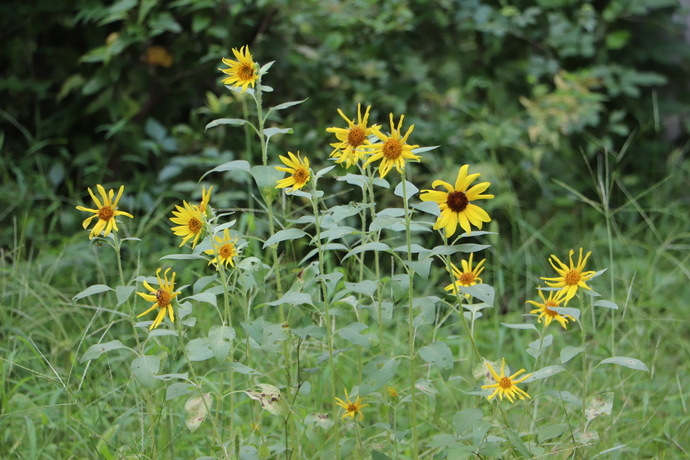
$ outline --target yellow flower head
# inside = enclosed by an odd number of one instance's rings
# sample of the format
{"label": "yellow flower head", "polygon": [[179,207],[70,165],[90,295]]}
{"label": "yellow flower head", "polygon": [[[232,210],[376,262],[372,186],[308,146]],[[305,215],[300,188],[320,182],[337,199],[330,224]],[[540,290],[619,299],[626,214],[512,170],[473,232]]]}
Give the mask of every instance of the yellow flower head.
{"label": "yellow flower head", "polygon": [[[447,291],[452,291],[456,296],[459,286],[467,287],[482,283],[482,279],[478,277],[484,269],[483,265],[486,259],[484,259],[477,264],[473,270],[472,266],[473,258],[473,253],[470,253],[469,261],[461,260],[462,270],[460,270],[453,264],[451,264],[453,273],[457,281],[443,288]],[[466,297],[471,297],[467,293]]]}
{"label": "yellow flower head", "polygon": [[543,291],[539,289],[538,291],[543,303],[539,303],[535,301],[529,300],[527,302],[539,307],[529,313],[539,313],[538,322],[541,322],[544,317],[544,325],[547,326],[554,320],[558,321],[564,329],[567,329],[568,320],[572,321],[576,321],[576,319],[569,315],[562,315],[550,309],[550,307],[560,307],[564,299],[565,294],[563,290],[555,291],[550,291],[548,299],[545,299]]}
{"label": "yellow flower head", "polygon": [[281,188],[292,187],[291,191],[295,191],[300,189],[309,181],[310,177],[309,162],[307,158],[301,158],[298,151],[297,156],[288,151],[289,158],[283,156],[279,156],[280,160],[287,166],[283,167],[276,167],[277,170],[289,173],[291,176],[278,181],[276,188]]}
{"label": "yellow flower head", "polygon": [[[565,305],[577,293],[578,287],[590,290],[592,290],[584,283],[595,275],[595,271],[583,271],[586,264],[587,260],[591,254],[591,251],[587,253],[583,260],[583,249],[580,248],[577,265],[573,263],[573,258],[574,250],[570,250],[569,255],[569,267],[564,264],[553,254],[549,260],[550,263],[560,276],[551,278],[541,277],[542,280],[545,280],[547,285],[551,287],[559,287],[565,294]],[[554,260],[559,266],[554,265]]]}
{"label": "yellow flower head", "polygon": [[395,388],[389,385],[386,386],[387,390],[387,391],[390,397],[394,399],[398,397],[398,390]]}
{"label": "yellow flower head", "polygon": [[500,376],[495,372],[491,365],[487,361],[485,363],[491,374],[496,382],[495,384],[480,386],[483,389],[495,388],[495,391],[486,399],[490,400],[498,394],[501,400],[502,400],[504,396],[512,403],[515,397],[519,397],[523,401],[525,396],[531,398],[527,393],[516,386],[517,384],[522,382],[532,375],[531,373],[524,376],[517,380],[514,379],[526,369],[522,369],[507,378],[504,373],[505,365],[505,359],[502,359],[501,372]]}
{"label": "yellow flower head", "polygon": [[147,314],[157,308],[159,308],[158,315],[150,327],[150,330],[152,330],[160,325],[167,313],[172,323],[174,323],[174,314],[171,302],[181,291],[174,292],[175,273],[173,273],[169,282],[167,276],[170,269],[165,270],[163,279],[159,276],[161,269],[159,268],[156,273],[158,279],[159,289],[153,289],[146,280],[143,281],[144,287],[150,291],[150,293],[143,293],[137,292],[137,294],[146,300],[154,303],[154,305],[143,313],[137,316],[137,318]]}
{"label": "yellow flower head", "polygon": [[209,217],[209,212],[210,210],[209,203],[213,187],[212,185],[206,192],[205,185],[202,189],[202,201],[198,206],[199,210],[204,216]]}
{"label": "yellow flower head", "polygon": [[213,249],[203,251],[207,254],[216,256],[208,264],[215,264],[218,270],[220,265],[225,264],[225,267],[230,266],[235,267],[233,257],[237,256],[238,252],[236,246],[238,239],[230,237],[228,229],[224,229],[223,235],[222,239],[219,235],[214,236],[215,241],[213,244]]}
{"label": "yellow flower head", "polygon": [[352,418],[354,421],[358,414],[358,420],[362,420],[363,416],[361,409],[370,405],[366,404],[362,404],[362,400],[358,395],[355,402],[351,402],[350,398],[347,393],[347,390],[343,390],[345,391],[346,401],[341,400],[340,398],[336,398],[336,404],[346,410],[341,419]]}
{"label": "yellow flower head", "polygon": [[465,165],[460,168],[454,187],[445,181],[437,180],[432,183],[433,189],[441,185],[447,191],[423,190],[419,198],[423,201],[434,201],[438,203],[441,213],[433,227],[435,229],[445,228],[446,239],[454,234],[458,224],[471,236],[471,224],[481,230],[483,223],[492,221],[489,216],[482,208],[471,203],[474,200],[495,198],[492,194],[481,194],[490,186],[490,182],[483,182],[469,188],[471,183],[481,175],[478,173],[467,175],[469,165]]}
{"label": "yellow flower head", "polygon": [[102,198],[102,203],[95,195],[89,187],[88,191],[96,205],[97,209],[93,209],[77,206],[76,209],[94,214],[83,221],[83,228],[86,229],[94,217],[99,219],[90,233],[89,238],[92,239],[96,236],[99,236],[102,231],[105,238],[113,231],[118,231],[116,217],[120,215],[133,218],[131,214],[117,210],[117,205],[121,197],[124,190],[124,185],[120,187],[117,196],[113,201],[114,191],[111,189],[107,194],[104,188],[98,183],[97,189]]}
{"label": "yellow flower head", "polygon": [[367,145],[371,145],[368,138],[373,132],[373,130],[379,128],[378,124],[367,128],[369,113],[371,106],[367,106],[363,118],[361,112],[361,104],[358,104],[357,118],[358,122],[356,124],[344,115],[340,109],[336,109],[340,115],[348,124],[349,128],[336,128],[338,127],[327,128],[327,132],[334,133],[340,142],[330,144],[334,149],[330,156],[336,158],[336,163],[345,163],[345,167],[348,168],[364,158],[366,152],[360,149]]}
{"label": "yellow flower head", "polygon": [[179,245],[182,246],[192,239],[192,248],[194,248],[203,233],[204,227],[204,219],[198,205],[191,205],[183,200],[184,207],[176,206],[177,211],[172,212],[175,217],[169,219],[174,223],[179,225],[176,227],[172,227],[174,234],[183,237],[182,243]]}
{"label": "yellow flower head", "polygon": [[242,87],[242,93],[246,91],[248,85],[254,86],[255,82],[260,78],[255,64],[252,59],[248,46],[243,46],[239,51],[234,47],[232,51],[237,61],[222,58],[222,62],[230,67],[226,69],[218,69],[230,76],[221,81],[235,87]]}
{"label": "yellow flower head", "polygon": [[401,129],[405,115],[401,115],[397,128],[394,126],[393,115],[391,112],[390,117],[391,135],[387,136],[382,133],[378,126],[372,128],[372,133],[383,142],[362,147],[371,150],[371,156],[364,165],[364,167],[375,161],[381,160],[379,167],[380,177],[384,178],[394,165],[399,173],[403,173],[405,165],[405,160],[413,160],[419,162],[422,158],[413,154],[412,150],[419,147],[419,145],[408,145],[407,141],[415,126],[411,125],[405,135],[401,137]]}

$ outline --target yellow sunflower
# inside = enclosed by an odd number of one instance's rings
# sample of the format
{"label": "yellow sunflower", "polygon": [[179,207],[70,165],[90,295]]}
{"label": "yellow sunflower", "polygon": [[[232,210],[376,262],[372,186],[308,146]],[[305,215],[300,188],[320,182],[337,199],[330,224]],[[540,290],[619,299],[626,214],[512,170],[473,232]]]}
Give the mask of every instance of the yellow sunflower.
{"label": "yellow sunflower", "polygon": [[336,109],[340,115],[348,124],[349,128],[336,128],[338,127],[327,128],[327,132],[334,133],[340,142],[330,144],[334,149],[330,156],[336,158],[336,163],[345,163],[345,167],[348,168],[359,161],[364,159],[365,151],[361,150],[362,146],[371,145],[368,138],[372,133],[374,129],[379,128],[378,124],[367,128],[369,113],[371,106],[367,106],[363,118],[361,112],[361,104],[358,104],[357,117],[358,122],[356,124],[344,115],[340,109]]}
{"label": "yellow sunflower", "polygon": [[224,229],[223,237],[217,236],[214,237],[215,241],[213,245],[213,249],[203,251],[207,254],[216,256],[208,264],[215,264],[218,270],[220,265],[225,264],[225,267],[230,266],[235,267],[233,257],[237,256],[238,252],[236,246],[238,239],[230,237],[228,229]]}
{"label": "yellow sunflower", "polygon": [[154,290],[145,279],[143,282],[144,287],[150,291],[150,293],[143,293],[137,292],[137,294],[147,301],[154,302],[153,306],[141,314],[136,317],[138,318],[147,314],[157,308],[159,308],[158,314],[149,329],[152,330],[160,325],[167,313],[173,324],[175,319],[171,302],[181,291],[174,292],[175,271],[173,272],[170,281],[168,281],[167,275],[171,268],[166,269],[162,280],[160,275],[161,267],[155,272],[158,279],[159,288]]}
{"label": "yellow sunflower", "polygon": [[281,188],[292,187],[290,191],[295,191],[300,189],[310,180],[309,160],[305,157],[301,158],[298,151],[297,156],[288,151],[289,158],[283,156],[279,156],[280,160],[287,166],[283,167],[276,167],[277,171],[282,171],[291,174],[289,177],[279,180],[277,184],[276,188]]}
{"label": "yellow sunflower", "polygon": [[226,69],[218,69],[230,76],[221,81],[225,84],[229,84],[237,88],[242,86],[242,93],[246,91],[247,87],[251,85],[253,89],[255,82],[260,78],[257,69],[257,65],[254,63],[250,52],[248,46],[243,46],[239,51],[235,48],[231,49],[237,61],[223,58],[222,62],[230,67]]}
{"label": "yellow sunflower", "polygon": [[[573,258],[574,250],[570,250],[569,255],[569,267],[564,264],[553,254],[549,260],[550,263],[560,276],[551,278],[541,277],[545,281],[548,286],[562,288],[561,290],[565,293],[565,305],[576,294],[579,287],[590,290],[592,289],[584,283],[595,275],[595,271],[583,271],[586,264],[587,260],[591,254],[591,251],[587,253],[583,260],[583,248],[580,248],[577,265],[573,263]],[[559,267],[554,264],[554,261],[558,263]]]}
{"label": "yellow sunflower", "polygon": [[465,165],[460,168],[454,187],[445,181],[437,180],[432,183],[433,189],[441,185],[447,191],[423,190],[419,198],[423,201],[434,201],[438,203],[441,213],[434,225],[434,229],[445,228],[446,239],[454,234],[458,224],[471,236],[471,224],[481,230],[483,223],[491,221],[489,215],[481,208],[470,202],[481,199],[493,199],[494,195],[482,193],[490,186],[490,182],[483,182],[469,188],[471,183],[481,175],[478,173],[467,175],[469,165]]}
{"label": "yellow sunflower", "polygon": [[519,379],[515,380],[517,376],[526,370],[522,369],[507,378],[504,373],[505,367],[505,359],[502,359],[501,372],[500,376],[495,372],[490,363],[486,362],[485,363],[491,374],[496,382],[495,384],[480,386],[483,389],[495,388],[495,391],[486,399],[490,400],[498,394],[501,400],[502,400],[504,396],[512,403],[515,397],[519,397],[523,401],[524,397],[531,398],[527,393],[516,386],[517,384],[522,382],[532,375],[531,373],[523,376]]}
{"label": "yellow sunflower", "polygon": [[[454,264],[451,264],[453,273],[456,279],[455,282],[445,287],[444,290],[453,292],[453,294],[457,295],[457,291],[459,287],[467,287],[482,283],[482,279],[478,277],[484,269],[483,265],[486,259],[481,260],[474,268],[472,268],[473,258],[473,253],[470,253],[469,261],[461,260],[462,270],[458,269]],[[469,294],[464,294],[469,298]]]}
{"label": "yellow sunflower", "polygon": [[202,202],[198,205],[199,211],[207,217],[209,217],[209,209],[210,211],[209,203],[213,187],[212,185],[206,192],[205,185],[202,189]]}
{"label": "yellow sunflower", "polygon": [[183,201],[184,208],[176,204],[177,211],[173,211],[174,217],[169,219],[174,223],[179,225],[176,227],[172,227],[174,234],[183,237],[180,247],[187,243],[192,238],[192,248],[194,248],[203,233],[204,225],[204,221],[202,214],[197,205],[191,205],[185,201]]}
{"label": "yellow sunflower", "polygon": [[549,326],[552,321],[555,320],[561,324],[564,329],[567,329],[567,325],[568,321],[576,321],[576,319],[569,315],[562,315],[550,309],[550,307],[560,307],[562,302],[566,299],[563,298],[565,294],[563,290],[555,291],[550,291],[548,299],[544,297],[543,291],[539,289],[538,291],[543,303],[539,303],[531,300],[526,301],[538,307],[538,308],[530,311],[530,313],[539,313],[538,322],[541,322],[544,317],[544,325]]}
{"label": "yellow sunflower", "polygon": [[349,397],[346,390],[345,390],[346,401],[341,400],[340,398],[336,398],[336,404],[341,407],[345,409],[345,413],[342,415],[342,419],[351,418],[355,420],[356,416],[358,420],[362,420],[363,414],[361,408],[370,406],[367,404],[362,404],[363,400],[358,395],[355,401],[356,402],[352,402]]}
{"label": "yellow sunflower", "polygon": [[105,189],[98,183],[97,189],[102,198],[102,203],[95,195],[89,187],[88,191],[96,205],[97,209],[92,209],[77,205],[76,209],[94,214],[83,221],[83,228],[86,229],[94,218],[98,218],[97,222],[91,231],[89,237],[91,239],[100,235],[102,231],[105,238],[112,232],[118,232],[116,217],[120,215],[133,218],[132,214],[117,210],[117,206],[124,190],[124,185],[120,187],[117,195],[113,201],[114,191],[112,188],[106,195]]}
{"label": "yellow sunflower", "polygon": [[422,158],[413,154],[412,150],[419,147],[419,145],[408,145],[407,141],[415,126],[411,125],[405,135],[401,137],[401,130],[404,118],[402,114],[396,130],[393,119],[393,115],[391,112],[390,117],[391,135],[387,136],[382,133],[378,127],[372,127],[373,134],[381,140],[381,143],[366,145],[362,147],[371,150],[369,159],[365,162],[364,167],[376,161],[381,160],[379,167],[380,177],[384,178],[394,165],[399,173],[403,173],[405,165],[405,160],[413,160],[419,162]]}

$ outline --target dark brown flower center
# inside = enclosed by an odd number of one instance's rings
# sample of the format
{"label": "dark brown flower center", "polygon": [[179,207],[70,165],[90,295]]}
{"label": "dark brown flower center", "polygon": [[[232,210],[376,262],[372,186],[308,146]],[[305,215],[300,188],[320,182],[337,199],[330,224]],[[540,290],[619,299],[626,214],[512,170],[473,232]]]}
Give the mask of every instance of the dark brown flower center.
{"label": "dark brown flower center", "polygon": [[459,280],[462,285],[468,286],[475,281],[476,278],[473,272],[463,272],[460,277]]}
{"label": "dark brown flower center", "polygon": [[231,243],[224,243],[219,249],[219,255],[224,258],[227,259],[231,257],[232,257],[234,251]]}
{"label": "dark brown flower center", "polygon": [[309,173],[307,169],[305,168],[297,168],[293,174],[294,181],[298,184],[304,184],[308,181],[309,177]]}
{"label": "dark brown flower center", "polygon": [[100,220],[108,221],[113,218],[114,214],[114,211],[111,206],[104,206],[100,208],[98,212],[98,216]]}
{"label": "dark brown flower center", "polygon": [[356,404],[352,403],[348,405],[347,412],[354,412],[358,411],[358,408]]}
{"label": "dark brown flower center", "polygon": [[510,379],[507,377],[504,377],[500,378],[498,383],[501,388],[505,390],[509,389],[512,387],[512,383]]}
{"label": "dark brown flower center", "polygon": [[577,285],[581,278],[581,274],[576,270],[570,270],[564,277],[564,282],[568,285]]}
{"label": "dark brown flower center", "polygon": [[199,233],[202,227],[202,224],[200,220],[194,217],[193,217],[189,220],[188,227],[189,231],[194,234]]}
{"label": "dark brown flower center", "polygon": [[388,138],[384,143],[382,149],[383,155],[386,159],[391,160],[396,160],[400,157],[402,153],[403,147],[402,143],[398,139],[392,138]]}
{"label": "dark brown flower center", "polygon": [[239,76],[241,80],[252,80],[254,77],[254,66],[249,64],[243,64],[238,70],[238,76]]}
{"label": "dark brown flower center", "polygon": [[544,313],[550,316],[554,317],[558,315],[559,314],[552,310],[548,307],[559,307],[559,304],[553,301],[546,301],[544,304]]}
{"label": "dark brown flower center", "polygon": [[358,126],[354,126],[354,127],[350,129],[348,133],[347,140],[348,144],[354,147],[358,147],[364,142],[365,138],[365,133],[362,128]]}
{"label": "dark brown flower center", "polygon": [[455,213],[459,213],[465,210],[469,202],[464,192],[456,191],[449,193],[446,203],[449,209]]}
{"label": "dark brown flower center", "polygon": [[155,294],[158,304],[160,308],[164,308],[168,306],[169,305],[171,300],[170,293],[167,291],[162,289],[158,289]]}

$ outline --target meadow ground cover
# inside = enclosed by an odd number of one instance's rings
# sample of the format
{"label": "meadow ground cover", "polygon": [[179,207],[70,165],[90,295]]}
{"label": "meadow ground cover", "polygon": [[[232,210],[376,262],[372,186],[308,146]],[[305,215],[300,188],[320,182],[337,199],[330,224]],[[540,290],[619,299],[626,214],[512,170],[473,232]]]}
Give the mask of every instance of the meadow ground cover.
{"label": "meadow ground cover", "polygon": [[[277,112],[300,110],[301,100],[266,107],[273,62],[257,64],[246,46],[222,61],[228,90],[245,102],[247,116],[211,120],[206,130],[245,129],[255,137],[262,164],[237,159],[216,165],[200,177],[197,191],[171,209],[161,203],[142,216],[129,211],[126,191],[135,184],[93,185],[83,203],[62,211],[80,213],[85,231],[52,257],[25,253],[19,224],[13,248],[2,259],[3,327],[1,443],[8,458],[409,458],[681,458],[688,454],[687,380],[688,330],[682,299],[687,286],[685,214],[678,215],[682,200],[667,202],[662,210],[648,207],[650,195],[671,196],[687,179],[677,174],[614,207],[609,199],[618,184],[611,173],[612,152],[599,155],[586,195],[564,182],[560,191],[599,216],[584,226],[572,215],[555,215],[535,227],[516,210],[513,217],[526,233],[504,236],[491,218],[492,204],[510,186],[493,156],[476,166],[450,147],[415,145],[415,114],[390,114],[387,120],[371,120],[371,106],[332,107],[334,126],[323,132],[333,151],[303,151],[296,138],[290,151],[272,158],[268,148],[274,137],[293,133],[272,119]],[[419,180],[416,168],[433,154],[458,160],[427,183]],[[255,207],[237,210],[223,194],[226,189],[252,183]],[[177,242],[151,254],[151,220],[166,223]],[[639,224],[619,231],[629,212],[643,217]],[[667,213],[664,227],[648,218],[650,211]],[[94,272],[95,283],[84,284],[84,272]]]}

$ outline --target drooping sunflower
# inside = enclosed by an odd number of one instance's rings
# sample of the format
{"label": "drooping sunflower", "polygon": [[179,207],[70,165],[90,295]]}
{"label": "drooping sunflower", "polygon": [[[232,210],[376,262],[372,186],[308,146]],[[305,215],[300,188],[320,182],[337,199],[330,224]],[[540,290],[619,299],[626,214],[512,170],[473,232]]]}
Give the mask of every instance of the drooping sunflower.
{"label": "drooping sunflower", "polygon": [[225,264],[225,269],[229,265],[235,267],[233,257],[238,255],[236,244],[238,240],[237,238],[231,238],[228,229],[224,229],[223,237],[216,235],[214,239],[213,249],[203,251],[207,254],[216,256],[208,263],[216,265],[217,269],[219,269],[221,265]]}
{"label": "drooping sunflower", "polygon": [[[592,290],[584,283],[595,275],[595,271],[583,271],[587,261],[592,252],[588,252],[583,260],[583,248],[580,248],[577,265],[573,263],[574,250],[570,250],[569,255],[569,266],[567,266],[558,259],[554,254],[549,259],[550,264],[560,276],[551,278],[541,277],[545,281],[548,286],[562,288],[561,290],[565,293],[565,305],[577,292],[578,288],[582,288]],[[554,260],[559,266],[554,265]]]}
{"label": "drooping sunflower", "polygon": [[496,383],[494,384],[481,386],[482,389],[486,389],[495,388],[494,392],[486,398],[490,400],[498,394],[501,400],[502,400],[504,396],[512,403],[516,397],[524,401],[524,397],[531,398],[527,393],[516,386],[517,384],[522,382],[531,376],[531,373],[523,376],[519,379],[515,380],[517,376],[526,370],[522,369],[507,378],[504,373],[505,367],[505,359],[502,359],[501,372],[500,376],[496,373],[489,362],[485,362],[485,363]]}
{"label": "drooping sunflower", "polygon": [[336,158],[336,163],[345,163],[345,167],[348,168],[364,158],[367,153],[361,148],[371,144],[367,138],[380,126],[376,125],[367,128],[369,113],[371,106],[367,106],[363,118],[361,112],[361,104],[358,104],[357,115],[357,125],[345,115],[340,109],[336,109],[340,115],[348,124],[348,128],[339,128],[335,127],[327,128],[327,132],[334,133],[340,142],[330,144],[334,149],[330,156]]}
{"label": "drooping sunflower", "polygon": [[441,213],[434,225],[434,229],[445,229],[446,239],[454,234],[458,224],[471,236],[471,224],[481,230],[483,223],[490,222],[491,218],[484,210],[471,202],[480,199],[491,199],[495,196],[491,194],[481,194],[490,186],[490,182],[483,182],[469,188],[472,182],[479,177],[479,173],[467,175],[469,165],[465,165],[460,168],[454,187],[445,181],[437,180],[432,183],[432,188],[442,186],[447,191],[423,190],[419,198],[423,201],[434,201],[438,203]]}
{"label": "drooping sunflower", "polygon": [[209,217],[209,212],[210,210],[209,203],[213,187],[212,185],[207,191],[204,186],[202,189],[202,202],[198,205],[199,211],[207,217]]}
{"label": "drooping sunflower", "polygon": [[242,87],[242,94],[250,84],[254,89],[254,84],[259,78],[257,67],[252,58],[249,48],[245,44],[239,51],[235,48],[231,49],[237,61],[223,58],[222,62],[230,67],[226,69],[218,69],[230,76],[221,81],[225,84],[231,85],[237,88]]}
{"label": "drooping sunflower", "polygon": [[96,205],[97,209],[92,209],[81,206],[76,206],[76,209],[94,214],[83,221],[83,228],[86,229],[94,218],[99,218],[89,235],[89,239],[99,236],[102,231],[105,238],[112,232],[118,232],[116,216],[124,216],[133,218],[132,214],[117,210],[117,206],[124,190],[124,185],[120,187],[117,195],[113,201],[114,191],[112,188],[106,195],[105,189],[99,184],[97,184],[97,189],[102,198],[102,202],[96,196],[89,187],[88,190],[89,193]]}
{"label": "drooping sunflower", "polygon": [[203,232],[204,228],[204,219],[198,205],[191,205],[185,201],[183,201],[184,208],[176,204],[177,211],[173,211],[174,217],[169,219],[174,223],[179,225],[176,227],[172,227],[174,234],[183,237],[180,247],[192,239],[192,248],[195,247]]}
{"label": "drooping sunflower", "polygon": [[[451,264],[453,273],[456,279],[455,282],[445,287],[444,290],[449,291],[456,295],[459,287],[467,287],[482,283],[482,279],[478,277],[484,269],[483,265],[486,259],[481,260],[474,268],[472,268],[473,258],[473,253],[470,253],[469,261],[463,260],[461,262],[462,270],[458,269],[454,264]],[[464,294],[468,297],[469,297],[469,294]]]}
{"label": "drooping sunflower", "polygon": [[342,419],[350,418],[354,420],[357,418],[357,420],[362,420],[363,414],[361,408],[370,406],[367,404],[362,404],[363,400],[358,395],[355,401],[353,403],[347,393],[347,390],[345,390],[346,402],[339,398],[335,398],[337,405],[345,409],[345,413],[342,415]]}
{"label": "drooping sunflower", "polygon": [[159,308],[158,314],[149,329],[152,330],[160,325],[167,313],[173,324],[175,319],[173,308],[171,302],[181,291],[174,292],[175,271],[169,281],[167,275],[171,268],[166,269],[162,280],[160,275],[161,267],[156,271],[156,275],[159,285],[159,289],[154,289],[145,279],[143,282],[144,287],[151,293],[145,293],[137,292],[137,294],[146,300],[154,303],[153,306],[141,314],[136,317],[141,317],[158,308]]}
{"label": "drooping sunflower", "polygon": [[379,167],[380,177],[384,178],[395,165],[398,172],[403,173],[405,165],[405,160],[413,160],[419,162],[421,157],[412,153],[412,150],[419,147],[419,145],[408,145],[407,141],[415,126],[411,125],[405,135],[401,137],[401,132],[404,116],[402,114],[396,129],[393,119],[393,115],[391,112],[390,117],[391,134],[388,136],[384,135],[378,127],[372,127],[373,134],[381,140],[381,143],[362,146],[370,151],[370,156],[363,166],[366,166],[376,161],[381,160]]}
{"label": "drooping sunflower", "polygon": [[542,318],[544,318],[544,325],[549,326],[552,321],[555,320],[561,324],[564,329],[567,329],[567,325],[568,321],[576,321],[576,319],[569,315],[562,315],[550,309],[550,307],[560,307],[564,299],[565,292],[562,290],[550,292],[547,300],[544,296],[543,292],[540,288],[538,291],[543,303],[539,303],[531,300],[526,301],[539,308],[530,311],[530,313],[539,313],[538,320],[541,324]]}
{"label": "drooping sunflower", "polygon": [[302,158],[298,152],[296,157],[293,153],[288,152],[289,158],[283,156],[279,156],[280,160],[287,166],[283,167],[276,167],[277,171],[282,171],[291,174],[289,177],[279,180],[277,184],[276,188],[281,188],[292,187],[289,191],[295,191],[301,189],[309,181],[310,177],[309,162],[306,157]]}

